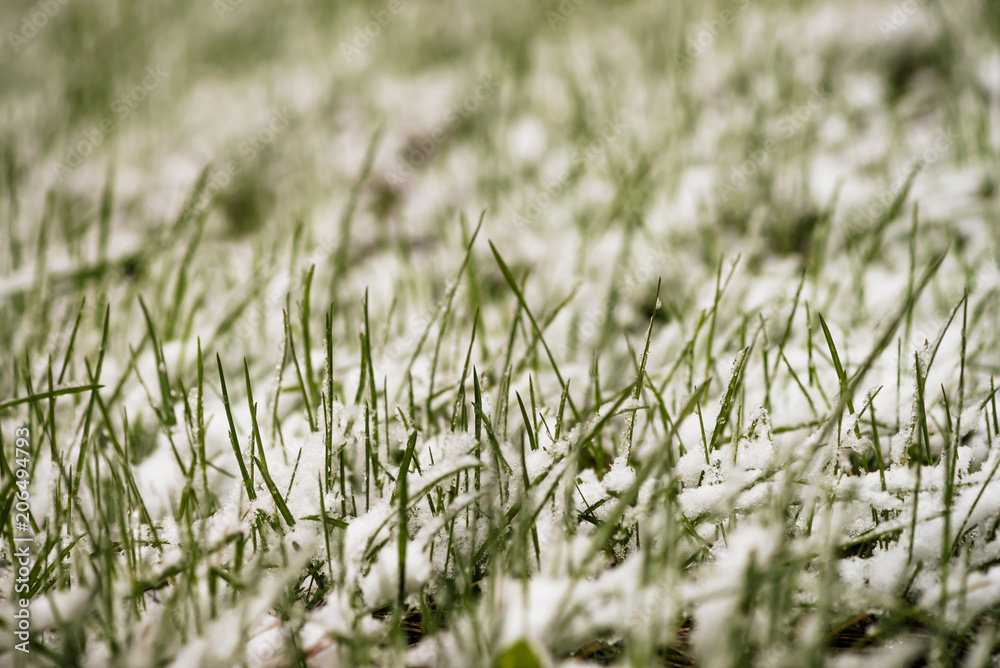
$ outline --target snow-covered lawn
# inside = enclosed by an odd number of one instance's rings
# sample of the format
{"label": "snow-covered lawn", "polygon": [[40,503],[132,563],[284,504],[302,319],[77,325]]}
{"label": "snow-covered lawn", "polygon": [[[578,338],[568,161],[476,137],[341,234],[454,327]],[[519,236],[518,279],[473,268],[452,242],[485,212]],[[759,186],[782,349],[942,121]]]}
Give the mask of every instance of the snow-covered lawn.
{"label": "snow-covered lawn", "polygon": [[328,2],[12,0],[0,13],[0,351],[0,666],[179,666],[993,666],[1000,656],[1000,432],[996,376],[1000,371],[1000,12],[993,3],[708,1],[607,3]]}

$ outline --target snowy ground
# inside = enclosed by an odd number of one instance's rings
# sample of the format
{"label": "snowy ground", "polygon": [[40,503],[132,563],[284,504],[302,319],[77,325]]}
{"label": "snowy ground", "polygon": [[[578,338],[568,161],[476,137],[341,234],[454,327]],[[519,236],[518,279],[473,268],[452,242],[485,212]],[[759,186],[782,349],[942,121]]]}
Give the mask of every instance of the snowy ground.
{"label": "snowy ground", "polygon": [[231,0],[134,3],[127,0],[4,0],[0,59],[0,665],[95,666],[993,666],[1000,655],[1000,432],[994,376],[1000,372],[1000,12],[992,2],[670,2],[345,3]]}

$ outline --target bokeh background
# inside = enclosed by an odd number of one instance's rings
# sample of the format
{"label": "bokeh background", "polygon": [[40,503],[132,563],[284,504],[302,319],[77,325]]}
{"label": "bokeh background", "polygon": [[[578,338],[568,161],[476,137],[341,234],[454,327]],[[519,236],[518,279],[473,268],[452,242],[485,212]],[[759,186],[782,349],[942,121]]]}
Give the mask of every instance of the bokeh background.
{"label": "bokeh background", "polygon": [[[373,317],[395,323],[402,351],[441,300],[481,211],[484,231],[518,270],[533,274],[527,290],[544,304],[559,304],[576,285],[573,313],[551,325],[585,370],[594,351],[608,348],[611,325],[642,333],[659,275],[668,287],[662,320],[678,316],[713,290],[720,258],[734,259],[760,281],[738,282],[746,311],[786,292],[805,263],[816,278],[825,258],[851,248],[842,270],[852,291],[906,281],[910,206],[921,201],[928,258],[943,243],[974,252],[945,268],[960,285],[982,260],[999,257],[996,217],[1000,12],[991,2],[824,3],[729,0],[718,2],[518,2],[474,7],[461,3],[334,3],[298,1],[279,7],[253,0],[155,3],[55,1],[2,3],[5,46],[0,52],[0,138],[2,142],[3,294],[10,316],[0,321],[5,348],[43,358],[62,321],[73,316],[82,290],[96,322],[113,294],[134,333],[143,331],[136,295],[172,314],[167,340],[193,332],[239,360],[255,337],[281,338],[284,295],[316,263],[317,299],[358,306],[367,289]],[[847,311],[855,324],[885,311],[876,289]],[[607,356],[609,380],[631,372],[614,354]],[[482,291],[505,289],[494,272],[484,272]],[[357,340],[357,329],[346,319],[336,324],[345,340]],[[870,275],[851,269],[869,257],[879,258]],[[5,362],[0,373],[6,387],[13,382],[13,365]],[[185,274],[180,306],[170,285]],[[24,327],[23,307],[40,327]],[[905,204],[883,220],[901,193]],[[486,322],[508,316],[486,310]]]}

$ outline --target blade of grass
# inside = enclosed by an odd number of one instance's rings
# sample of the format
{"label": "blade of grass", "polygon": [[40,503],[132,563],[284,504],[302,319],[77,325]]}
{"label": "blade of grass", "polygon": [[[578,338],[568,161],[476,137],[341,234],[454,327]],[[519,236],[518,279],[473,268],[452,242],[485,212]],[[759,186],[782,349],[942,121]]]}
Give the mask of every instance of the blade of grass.
{"label": "blade of grass", "polygon": [[[547,355],[561,387],[565,390],[566,383],[538,324],[528,306],[522,292],[506,264],[492,242],[488,241],[489,245],[505,279],[515,294],[521,307],[528,317]],[[571,396],[567,394],[567,400],[576,419],[580,420],[580,415]]]}
{"label": "blade of grass", "polygon": [[229,437],[240,471],[241,476],[249,499],[253,501],[257,499],[243,457],[238,441],[236,428],[233,417],[228,393],[225,380],[223,368],[221,361],[221,357],[217,352],[217,361],[224,407],[225,409],[229,426]]}

